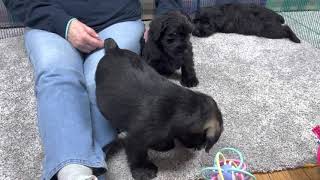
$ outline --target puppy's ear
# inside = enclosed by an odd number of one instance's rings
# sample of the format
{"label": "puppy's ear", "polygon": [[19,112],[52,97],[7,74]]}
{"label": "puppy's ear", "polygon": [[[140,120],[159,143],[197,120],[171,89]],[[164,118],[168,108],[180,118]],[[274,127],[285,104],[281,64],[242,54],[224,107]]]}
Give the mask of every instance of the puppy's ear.
{"label": "puppy's ear", "polygon": [[150,24],[149,32],[148,33],[148,39],[152,39],[154,41],[158,41],[160,39],[161,35],[165,30],[167,26],[166,24],[166,20],[167,16],[165,15],[161,15],[163,16],[160,16],[153,20]]}
{"label": "puppy's ear", "polygon": [[192,19],[190,15],[184,12],[179,12],[181,11],[177,12],[176,11],[176,16],[180,16],[181,18],[178,19],[182,19],[182,24],[183,22],[185,29],[186,27],[186,31],[191,33],[193,30],[194,26],[192,22]]}
{"label": "puppy's ear", "polygon": [[105,38],[104,44],[104,48],[106,52],[111,49],[118,49],[119,48],[117,44],[114,39],[110,38],[106,39]]}
{"label": "puppy's ear", "polygon": [[216,10],[215,8],[216,13],[215,11],[215,16],[213,17],[209,17],[210,19],[210,24],[215,25],[220,29],[223,27],[226,21],[226,19],[225,15],[222,10],[221,10],[217,8]]}
{"label": "puppy's ear", "polygon": [[219,139],[221,135],[222,130],[223,132],[222,126],[221,126],[219,121],[215,119],[211,119],[205,124],[204,129],[206,133],[206,140],[205,151],[208,153],[213,146]]}
{"label": "puppy's ear", "polygon": [[221,112],[218,107],[216,103],[211,97],[207,97],[204,101],[202,108],[202,116],[205,117],[206,121],[203,126],[203,130],[206,134],[206,141],[205,150],[208,154],[209,151],[212,147],[219,139],[223,130],[223,121]]}

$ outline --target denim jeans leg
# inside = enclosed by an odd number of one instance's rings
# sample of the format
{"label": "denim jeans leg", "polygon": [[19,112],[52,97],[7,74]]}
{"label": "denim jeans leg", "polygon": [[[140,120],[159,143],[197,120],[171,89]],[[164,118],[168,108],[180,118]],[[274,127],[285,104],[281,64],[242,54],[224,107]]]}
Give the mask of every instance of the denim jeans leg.
{"label": "denim jeans leg", "polygon": [[[95,83],[95,74],[97,66],[100,60],[104,55],[104,48],[91,54],[85,59],[84,66],[84,72],[86,80],[86,83],[89,94],[91,105],[91,112],[95,138],[99,143],[103,147],[113,141],[116,135],[115,130],[111,126],[110,122],[105,119],[100,112],[96,104],[96,100],[95,91],[96,88]],[[144,31],[144,23],[140,20],[135,21],[130,21],[118,23],[106,28],[98,33],[101,39],[113,38],[117,43],[119,47],[123,49],[127,49],[140,54],[140,40],[143,35]]]}
{"label": "denim jeans leg", "polygon": [[45,155],[43,165],[44,170],[42,179],[49,180],[65,165],[73,163],[85,165],[91,167],[95,170],[105,170],[106,165],[102,148],[94,138],[90,108],[89,96],[86,88],[85,79],[83,71],[83,57],[70,43],[58,35],[45,31],[33,29],[29,29],[25,34],[25,46],[34,70],[36,96],[37,100],[37,107],[38,125]]}

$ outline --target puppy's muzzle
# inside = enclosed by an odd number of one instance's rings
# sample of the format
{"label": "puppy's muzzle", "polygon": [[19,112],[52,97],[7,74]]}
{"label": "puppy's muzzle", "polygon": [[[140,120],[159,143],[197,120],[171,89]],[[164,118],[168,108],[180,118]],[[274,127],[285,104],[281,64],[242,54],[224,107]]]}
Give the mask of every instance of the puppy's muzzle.
{"label": "puppy's muzzle", "polygon": [[179,56],[180,55],[184,55],[187,51],[187,46],[185,45],[179,45],[181,46],[177,46],[175,49],[175,50],[177,54],[175,54]]}
{"label": "puppy's muzzle", "polygon": [[196,28],[195,28],[192,33],[192,34],[196,36],[200,36],[200,30]]}

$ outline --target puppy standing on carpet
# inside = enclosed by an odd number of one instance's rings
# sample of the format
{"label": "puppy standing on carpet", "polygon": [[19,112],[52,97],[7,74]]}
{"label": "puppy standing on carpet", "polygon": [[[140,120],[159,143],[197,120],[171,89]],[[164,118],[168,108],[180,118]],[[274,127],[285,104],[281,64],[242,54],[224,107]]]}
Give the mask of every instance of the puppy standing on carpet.
{"label": "puppy standing on carpet", "polygon": [[160,75],[152,68],[140,57],[136,54],[127,50],[119,49],[115,41],[108,38],[105,42],[106,55],[102,58],[98,65],[96,73],[96,94],[98,107],[102,113],[111,123],[113,127],[127,132],[127,136],[125,140],[125,147],[127,158],[133,177],[137,180],[144,180],[156,177],[157,171],[157,167],[148,158],[147,151],[149,148],[160,151],[167,151],[175,147],[174,139],[178,140],[185,146],[189,148],[202,149],[204,146],[207,153],[216,142],[217,142],[223,130],[223,122],[221,113],[215,101],[209,96],[199,92],[195,92],[181,86],[174,84],[164,77]]}
{"label": "puppy standing on carpet", "polygon": [[147,40],[142,51],[142,55],[149,65],[153,67],[156,71],[162,75],[168,76],[173,74],[177,70],[181,68],[181,85],[188,87],[192,87],[197,86],[198,82],[195,71],[194,66],[193,58],[192,45],[190,41],[190,36],[193,28],[192,24],[186,16],[179,12],[172,12],[167,14],[160,16],[156,18],[150,23],[150,27]]}
{"label": "puppy standing on carpet", "polygon": [[292,42],[300,43],[300,41],[288,25],[283,25],[285,19],[280,15],[273,11],[264,7],[253,4],[225,4],[225,5],[210,7],[202,8],[195,16],[193,22],[195,26],[193,33],[193,35],[200,37],[207,37],[217,32],[228,33],[237,33],[247,35],[254,35],[274,39],[289,38]]}

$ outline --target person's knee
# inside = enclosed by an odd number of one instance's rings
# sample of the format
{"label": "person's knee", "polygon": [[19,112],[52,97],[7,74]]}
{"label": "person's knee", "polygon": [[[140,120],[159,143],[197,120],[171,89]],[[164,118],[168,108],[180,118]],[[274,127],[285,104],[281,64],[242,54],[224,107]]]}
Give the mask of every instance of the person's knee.
{"label": "person's knee", "polygon": [[58,48],[54,48],[49,51],[34,53],[33,55],[29,55],[34,68],[35,82],[37,92],[44,87],[49,87],[47,86],[56,87],[60,85],[69,86],[67,85],[78,86],[84,86],[85,82],[83,73],[83,69],[82,60],[80,57],[76,58],[69,54],[65,56],[58,53],[60,51]]}
{"label": "person's knee", "polygon": [[35,82],[36,87],[36,91],[38,92],[45,88],[54,88],[58,89],[63,90],[63,88],[75,87],[76,89],[77,87],[84,88],[85,86],[85,82],[83,74],[79,70],[75,69],[60,67],[52,67],[50,68],[44,68],[39,71],[36,75]]}

